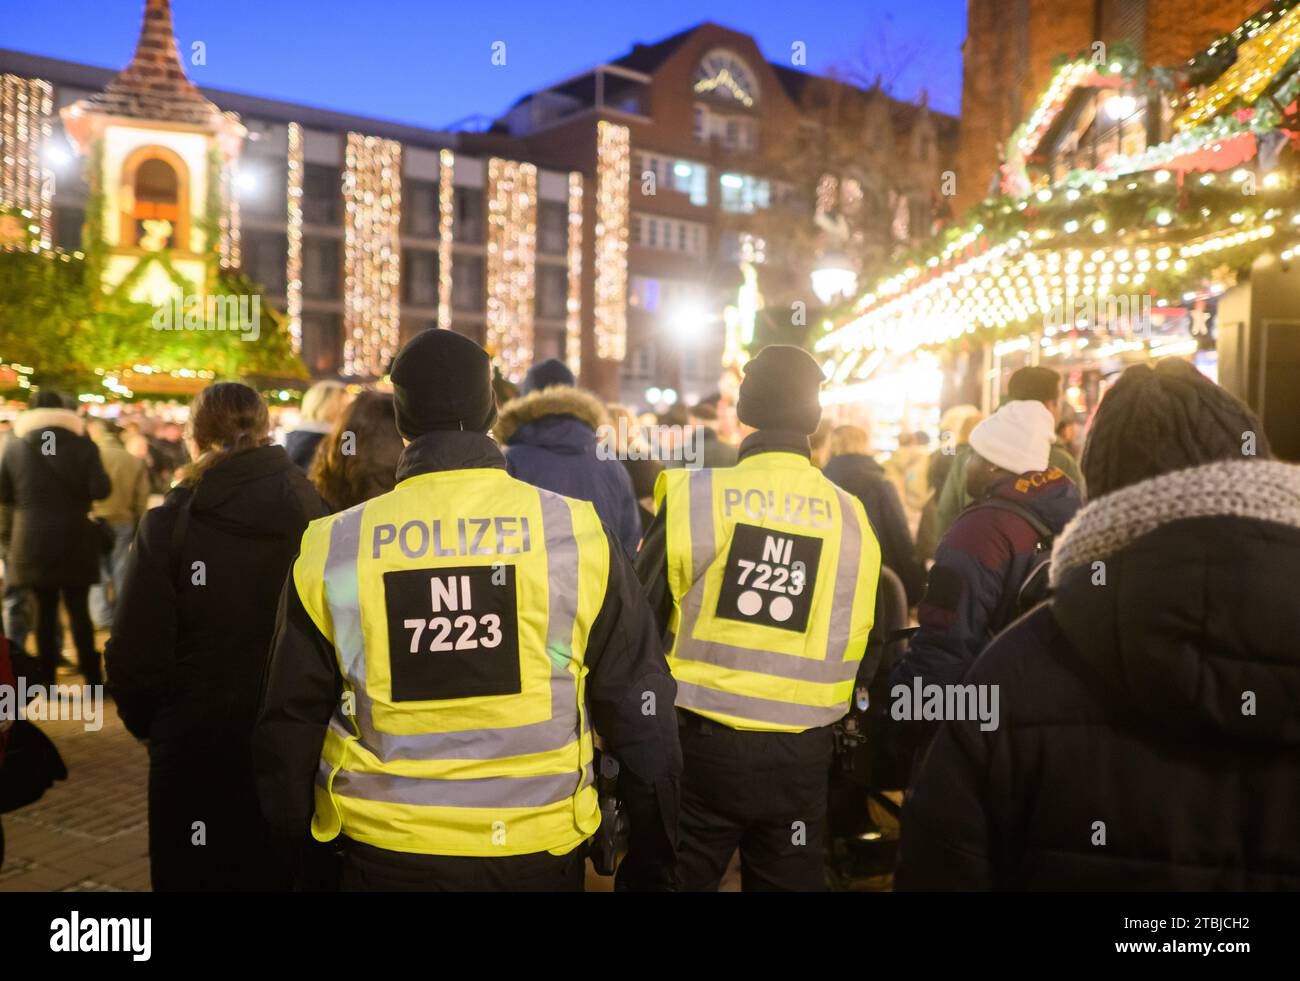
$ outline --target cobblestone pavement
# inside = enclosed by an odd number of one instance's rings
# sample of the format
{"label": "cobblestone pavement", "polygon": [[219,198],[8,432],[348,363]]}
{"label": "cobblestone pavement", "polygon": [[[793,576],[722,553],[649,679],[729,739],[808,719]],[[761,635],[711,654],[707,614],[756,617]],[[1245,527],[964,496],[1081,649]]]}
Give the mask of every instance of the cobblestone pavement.
{"label": "cobblestone pavement", "polygon": [[[111,702],[105,701],[103,728],[89,732],[80,721],[37,722],[56,745],[65,761],[69,778],[53,786],[42,799],[27,807],[4,815],[5,855],[0,874],[0,892],[27,891],[108,891],[149,889],[146,787],[148,764],[146,749],[125,731]],[[60,677],[60,682],[72,683],[73,677]]]}

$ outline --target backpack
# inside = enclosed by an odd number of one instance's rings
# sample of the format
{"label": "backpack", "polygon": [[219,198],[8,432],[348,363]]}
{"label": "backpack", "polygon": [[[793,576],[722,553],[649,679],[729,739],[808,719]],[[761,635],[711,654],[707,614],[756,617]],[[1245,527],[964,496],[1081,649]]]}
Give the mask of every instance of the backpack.
{"label": "backpack", "polygon": [[1005,591],[993,618],[990,622],[990,630],[995,633],[1050,596],[1049,576],[1051,555],[1055,536],[1051,529],[1030,509],[1003,498],[992,498],[972,506],[972,510],[978,508],[997,509],[1015,514],[1033,529],[1037,537],[1034,553],[1029,570],[1017,589]]}

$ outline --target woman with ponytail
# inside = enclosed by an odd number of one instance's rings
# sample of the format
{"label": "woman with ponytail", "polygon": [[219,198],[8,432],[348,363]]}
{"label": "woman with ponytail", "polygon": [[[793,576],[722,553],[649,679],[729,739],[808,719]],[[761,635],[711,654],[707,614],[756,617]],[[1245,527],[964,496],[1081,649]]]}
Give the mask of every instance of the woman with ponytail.
{"label": "woman with ponytail", "polygon": [[124,585],[106,655],[110,688],[126,728],[148,744],[150,756],[149,807],[152,884],[157,891],[288,889],[298,860],[294,849],[277,848],[261,817],[253,785],[249,743],[280,592],[307,523],[328,513],[322,500],[282,447],[270,445],[268,408],[257,392],[239,383],[218,383],[205,388],[192,403],[187,436],[192,462],[162,504],[145,515],[128,559]]}

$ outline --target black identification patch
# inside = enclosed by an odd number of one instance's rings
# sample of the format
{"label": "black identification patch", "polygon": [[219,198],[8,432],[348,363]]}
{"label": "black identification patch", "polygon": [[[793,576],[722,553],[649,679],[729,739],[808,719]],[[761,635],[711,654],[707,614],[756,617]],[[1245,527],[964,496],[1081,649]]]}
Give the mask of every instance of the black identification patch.
{"label": "black identification patch", "polygon": [[522,691],[516,603],[515,567],[507,565],[391,571],[383,576],[389,636],[392,697],[395,702],[516,694]]}
{"label": "black identification patch", "polygon": [[812,602],[822,542],[819,538],[771,530],[738,522],[734,528],[716,612],[717,617],[748,623],[760,624],[800,632],[805,632]]}

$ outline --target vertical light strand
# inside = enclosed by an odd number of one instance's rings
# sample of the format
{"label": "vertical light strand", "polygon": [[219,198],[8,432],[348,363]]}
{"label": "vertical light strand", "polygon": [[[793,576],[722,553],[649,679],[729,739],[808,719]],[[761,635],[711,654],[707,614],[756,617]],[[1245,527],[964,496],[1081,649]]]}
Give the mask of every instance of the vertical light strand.
{"label": "vertical light strand", "polygon": [[598,358],[622,361],[626,351],[627,254],[629,219],[630,138],[628,127],[603,121],[598,122],[595,242],[595,299],[594,303],[595,353]]}
{"label": "vertical light strand", "polygon": [[344,374],[368,377],[381,377],[397,348],[400,334],[400,142],[350,132],[347,138],[346,159],[343,183],[345,210],[344,265]]}
{"label": "vertical light strand", "polygon": [[437,324],[439,328],[449,329],[452,324],[452,276],[454,217],[454,153],[448,149],[441,149],[439,156],[439,199],[438,302]]}
{"label": "vertical light strand", "polygon": [[577,171],[569,173],[568,202],[567,278],[566,324],[565,356],[569,367],[576,379],[581,377],[582,329],[582,283],[583,175]]}
{"label": "vertical light strand", "polygon": [[0,76],[0,205],[32,213],[39,227],[39,248],[52,248],[54,174],[45,165],[43,151],[52,134],[53,93],[50,83],[41,79],[30,79],[7,74]]}
{"label": "vertical light strand", "polygon": [[486,348],[497,360],[504,375],[511,380],[520,379],[532,360],[534,323],[537,170],[532,164],[491,157],[488,164],[487,204],[488,208]]}
{"label": "vertical light strand", "polygon": [[288,126],[287,182],[286,310],[292,350],[301,354],[302,346],[302,265],[303,213],[302,206],[304,169],[302,128],[300,124],[291,122]]}
{"label": "vertical light strand", "polygon": [[[221,192],[224,205],[220,219],[220,245],[221,267],[231,269],[238,269],[241,263],[241,233],[240,206],[238,190],[239,184],[239,159],[233,155],[223,161],[221,169]],[[226,111],[225,116],[231,125],[239,126],[238,114]]]}

